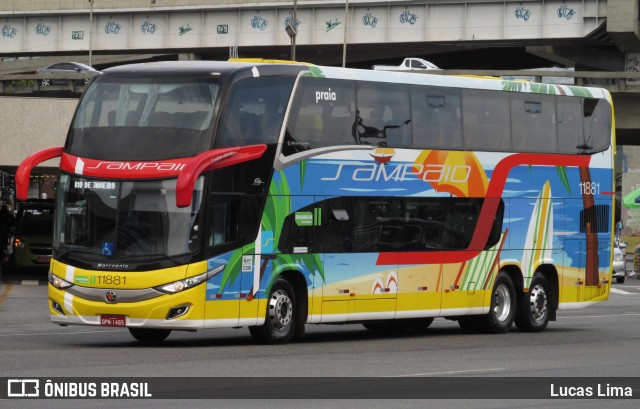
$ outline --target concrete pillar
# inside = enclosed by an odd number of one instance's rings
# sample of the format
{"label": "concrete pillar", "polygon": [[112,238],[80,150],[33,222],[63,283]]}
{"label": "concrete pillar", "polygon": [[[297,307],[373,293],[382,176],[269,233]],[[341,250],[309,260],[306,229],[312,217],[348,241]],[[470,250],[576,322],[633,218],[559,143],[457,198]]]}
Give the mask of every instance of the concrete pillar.
{"label": "concrete pillar", "polygon": [[608,0],[607,5],[607,31],[617,46],[622,51],[640,51],[639,10],[639,0]]}

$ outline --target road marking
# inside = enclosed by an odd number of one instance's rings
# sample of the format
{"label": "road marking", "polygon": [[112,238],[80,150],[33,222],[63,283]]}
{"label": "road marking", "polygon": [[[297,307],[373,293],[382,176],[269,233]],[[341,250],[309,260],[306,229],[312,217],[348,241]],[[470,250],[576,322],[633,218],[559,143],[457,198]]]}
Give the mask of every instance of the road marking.
{"label": "road marking", "polygon": [[602,315],[594,316],[581,316],[561,317],[563,316],[556,317],[559,319],[566,319],[587,318],[602,318],[619,317],[636,316],[640,316],[640,313],[625,313],[623,314]]}
{"label": "road marking", "polygon": [[13,285],[11,284],[7,284],[3,291],[0,295],[0,305],[3,303],[8,296],[9,293]]}
{"label": "road marking", "polygon": [[610,291],[610,292],[618,294],[631,295],[638,295],[637,293],[629,292],[615,288],[611,288]]}
{"label": "road marking", "polygon": [[442,372],[420,373],[415,374],[397,375],[391,377],[408,377],[429,376],[435,376],[451,374],[457,374],[468,373],[481,372],[498,371],[502,371],[508,368],[489,368],[485,369],[470,370],[450,371]]}

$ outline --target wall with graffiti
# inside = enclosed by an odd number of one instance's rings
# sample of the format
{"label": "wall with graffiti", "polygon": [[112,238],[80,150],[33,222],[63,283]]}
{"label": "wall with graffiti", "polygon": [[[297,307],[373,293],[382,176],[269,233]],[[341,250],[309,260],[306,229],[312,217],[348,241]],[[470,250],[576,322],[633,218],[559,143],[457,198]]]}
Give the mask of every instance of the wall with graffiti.
{"label": "wall with graffiti", "polygon": [[92,26],[88,13],[63,14],[59,16],[7,17],[0,19],[0,48],[6,52],[43,51],[105,50],[217,47],[268,45],[287,45],[291,41],[284,28],[295,23],[298,44],[341,44],[345,39],[346,28],[348,43],[368,43],[490,39],[562,38],[585,36],[605,20],[607,12],[594,0],[580,2],[568,0],[546,2],[505,2],[438,4],[351,6],[347,16],[342,5],[315,8],[299,6],[296,15],[296,21],[292,23],[292,10],[287,8],[178,10],[160,11],[156,10],[125,12],[121,9],[111,11],[103,9],[94,11]]}

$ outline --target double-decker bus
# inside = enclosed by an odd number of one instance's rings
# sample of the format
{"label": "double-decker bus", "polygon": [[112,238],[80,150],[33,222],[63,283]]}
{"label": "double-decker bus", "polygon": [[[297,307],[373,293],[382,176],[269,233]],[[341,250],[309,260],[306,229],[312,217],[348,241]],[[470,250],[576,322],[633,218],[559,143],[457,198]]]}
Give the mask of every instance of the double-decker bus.
{"label": "double-decker bus", "polygon": [[215,62],[198,61],[139,64],[110,68],[93,80],[79,101],[65,145],[34,153],[22,163],[17,174],[17,197],[25,199],[31,169],[43,161],[60,156],[48,301],[51,320],[55,324],[127,327],[140,342],[160,342],[173,330],[194,330],[224,327],[249,327],[252,337],[266,343],[282,343],[304,335],[305,324],[358,323],[375,332],[427,328],[437,316],[457,321],[464,331],[506,333],[514,323],[521,331],[543,331],[559,310],[580,308],[607,299],[611,281],[614,135],[612,101],[606,89],[465,77],[359,70],[296,64],[239,61]]}

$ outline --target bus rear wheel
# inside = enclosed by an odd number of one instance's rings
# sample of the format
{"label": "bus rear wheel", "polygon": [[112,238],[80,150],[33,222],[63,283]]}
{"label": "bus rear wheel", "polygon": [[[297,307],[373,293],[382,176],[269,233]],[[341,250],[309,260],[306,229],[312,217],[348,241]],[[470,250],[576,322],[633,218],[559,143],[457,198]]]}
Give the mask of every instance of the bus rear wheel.
{"label": "bus rear wheel", "polygon": [[162,329],[136,328],[128,328],[131,335],[137,340],[144,343],[149,344],[154,344],[159,343],[163,341],[168,337],[172,330]]}
{"label": "bus rear wheel", "polygon": [[249,327],[251,336],[258,342],[266,344],[283,344],[288,342],[294,334],[296,329],[296,324],[297,308],[295,294],[293,288],[289,282],[279,277],[274,283],[271,290],[268,301],[265,323],[261,326],[253,326]]}
{"label": "bus rear wheel", "polygon": [[550,318],[549,309],[550,304],[549,300],[550,294],[549,285],[547,280],[543,274],[537,271],[532,279],[528,293],[524,293],[516,315],[515,321],[517,328],[524,332],[541,332],[547,327]]}

